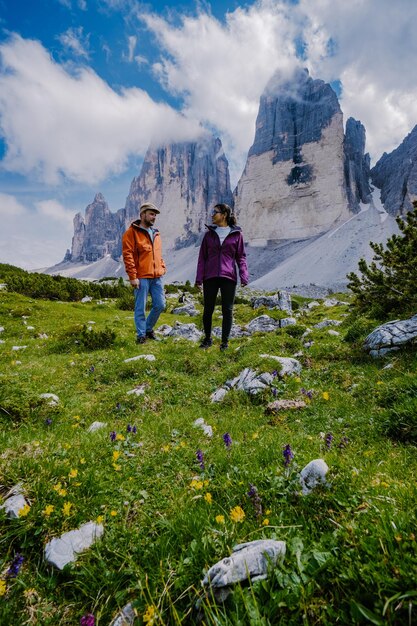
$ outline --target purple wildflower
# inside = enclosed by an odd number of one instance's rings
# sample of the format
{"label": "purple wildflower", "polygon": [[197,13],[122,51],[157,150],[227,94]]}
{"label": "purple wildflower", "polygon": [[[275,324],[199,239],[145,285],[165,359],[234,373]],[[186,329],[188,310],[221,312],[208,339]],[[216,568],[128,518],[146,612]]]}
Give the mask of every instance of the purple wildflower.
{"label": "purple wildflower", "polygon": [[291,449],[290,444],[285,444],[287,445],[283,448],[284,464],[287,468],[290,465],[291,461],[294,457],[294,455]]}
{"label": "purple wildflower", "polygon": [[116,405],[116,410],[120,410],[121,408],[121,404],[119,401]]}
{"label": "purple wildflower", "polygon": [[262,502],[257,489],[253,484],[249,484],[250,489],[249,490],[248,494],[247,494],[251,500],[254,507],[256,517],[261,517],[262,515]]}
{"label": "purple wildflower", "polygon": [[334,438],[332,434],[330,432],[326,434],[325,439],[325,444],[328,450],[329,449],[330,449]]}
{"label": "purple wildflower", "polygon": [[232,445],[232,440],[230,435],[227,431],[223,436],[223,440],[225,445],[228,450],[230,450]]}
{"label": "purple wildflower", "polygon": [[47,418],[46,420],[45,418],[45,424],[46,426],[50,426],[51,425],[53,420],[51,418]]}
{"label": "purple wildflower", "polygon": [[303,394],[311,400],[313,396],[313,390],[306,390],[305,388],[301,388],[300,391]]}
{"label": "purple wildflower", "polygon": [[198,449],[196,453],[196,457],[201,469],[203,470],[205,469],[204,456],[204,455],[201,449]]}
{"label": "purple wildflower", "polygon": [[95,368],[93,364],[89,369],[89,370],[92,374],[95,370]]}
{"label": "purple wildflower", "polygon": [[338,445],[338,448],[341,449],[345,448],[348,445],[349,441],[348,437],[345,436],[344,435]]}
{"label": "purple wildflower", "polygon": [[95,626],[95,619],[94,615],[89,613],[80,618],[80,626]]}
{"label": "purple wildflower", "polygon": [[278,396],[277,395],[277,391],[276,387],[272,387],[271,390],[274,397]]}
{"label": "purple wildflower", "polygon": [[273,377],[277,377],[278,376],[278,372],[277,370],[273,370],[272,375]]}
{"label": "purple wildflower", "polygon": [[116,440],[117,434],[115,431],[111,431],[110,435],[110,439],[112,442]]}
{"label": "purple wildflower", "polygon": [[127,426],[127,432],[130,433],[132,432],[132,427],[129,423]]}
{"label": "purple wildflower", "polygon": [[19,573],[21,567],[24,560],[24,558],[21,554],[17,553],[14,558],[13,561],[10,566],[6,573],[6,577],[12,578],[16,578]]}
{"label": "purple wildflower", "polygon": [[132,434],[136,434],[137,432],[137,428],[135,424],[132,428]]}

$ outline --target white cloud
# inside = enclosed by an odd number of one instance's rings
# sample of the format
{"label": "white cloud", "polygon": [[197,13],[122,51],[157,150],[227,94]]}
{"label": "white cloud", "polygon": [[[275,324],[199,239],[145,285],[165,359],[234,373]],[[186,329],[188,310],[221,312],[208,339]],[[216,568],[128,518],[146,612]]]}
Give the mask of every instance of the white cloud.
{"label": "white cloud", "polygon": [[184,16],[179,27],[154,14],[138,13],[138,18],[144,22],[157,38],[164,52],[161,58],[154,66],[155,73],[168,92],[183,96],[185,103],[184,112],[219,130],[235,175],[240,174],[245,155],[253,140],[260,95],[272,74],[278,67],[284,74],[290,72],[296,65],[294,38],[296,29],[290,18],[290,12],[285,4],[268,0],[244,9],[240,8],[226,15],[226,22],[222,23],[207,13],[201,12],[195,17]]}
{"label": "white cloud", "polygon": [[88,59],[90,55],[88,50],[89,46],[89,35],[85,36],[83,33],[83,27],[80,27],[74,28],[70,28],[64,33],[63,33],[57,37],[61,44],[76,56]]}
{"label": "white cloud", "polygon": [[346,119],[351,116],[361,120],[367,130],[367,147],[375,163],[384,150],[388,152],[395,148],[412,129],[417,122],[417,84],[415,80],[415,60],[417,56],[417,42],[414,26],[417,22],[417,3],[413,0],[398,0],[394,3],[390,0],[353,0],[337,3],[337,11],[333,0],[300,0],[297,10],[305,19],[304,35],[307,45],[307,63],[314,76],[326,80],[341,79],[343,91],[340,101]]}
{"label": "white cloud", "polygon": [[3,68],[0,78],[0,128],[7,144],[7,151],[2,163],[4,169],[26,175],[36,173],[39,179],[56,185],[63,176],[80,182],[95,183],[113,174],[123,171],[130,155],[143,155],[151,141],[178,141],[190,139],[198,133],[198,123],[186,119],[167,105],[155,103],[144,91],[136,88],[126,89],[118,94],[90,69],[82,68],[72,75],[54,61],[38,41],[24,40],[17,35],[0,46]]}
{"label": "white cloud", "polygon": [[134,59],[134,54],[137,41],[137,37],[135,36],[128,36],[128,53],[126,59],[127,57],[128,62],[132,62]]}
{"label": "white cloud", "polygon": [[14,196],[0,193],[0,217],[2,224],[0,247],[0,263],[10,263],[28,269],[34,269],[50,266],[61,261],[73,233],[72,223],[73,213],[65,209],[56,199],[37,203],[35,210],[20,203]]}

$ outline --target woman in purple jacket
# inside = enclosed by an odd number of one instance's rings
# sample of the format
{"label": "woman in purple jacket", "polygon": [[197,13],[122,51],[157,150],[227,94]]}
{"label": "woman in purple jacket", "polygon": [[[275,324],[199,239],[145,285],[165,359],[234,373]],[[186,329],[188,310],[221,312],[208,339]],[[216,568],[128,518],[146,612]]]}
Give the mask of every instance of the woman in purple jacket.
{"label": "woman in purple jacket", "polygon": [[203,239],[200,250],[195,284],[199,286],[203,285],[204,302],[203,323],[205,336],[200,345],[201,348],[209,348],[212,344],[211,334],[212,320],[217,294],[220,288],[222,307],[222,337],[220,349],[224,350],[228,348],[228,342],[233,320],[233,307],[237,282],[236,264],[238,268],[242,286],[246,286],[249,280],[243,236],[240,227],[236,226],[236,220],[231,208],[226,204],[217,204],[214,208],[212,214],[212,225],[208,226],[208,230]]}

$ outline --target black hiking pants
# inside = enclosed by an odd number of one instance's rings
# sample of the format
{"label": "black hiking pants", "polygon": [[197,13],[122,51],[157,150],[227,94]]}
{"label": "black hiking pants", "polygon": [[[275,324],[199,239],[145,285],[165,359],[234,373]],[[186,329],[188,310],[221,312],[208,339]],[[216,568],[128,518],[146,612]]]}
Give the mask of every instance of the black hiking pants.
{"label": "black hiking pants", "polygon": [[203,283],[204,304],[203,319],[203,326],[206,339],[211,337],[212,323],[212,318],[219,289],[221,294],[222,318],[222,342],[227,342],[230,334],[233,320],[233,308],[237,283],[229,279],[219,277],[206,280]]}

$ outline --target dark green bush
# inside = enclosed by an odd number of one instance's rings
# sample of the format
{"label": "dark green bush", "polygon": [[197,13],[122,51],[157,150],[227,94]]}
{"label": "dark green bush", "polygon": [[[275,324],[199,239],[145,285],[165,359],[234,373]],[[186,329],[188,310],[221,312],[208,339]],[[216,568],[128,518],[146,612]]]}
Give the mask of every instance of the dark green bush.
{"label": "dark green bush", "polygon": [[408,374],[394,380],[379,392],[378,397],[378,405],[385,409],[382,414],[381,429],[384,434],[395,440],[407,443],[417,444],[417,380],[415,375]]}
{"label": "dark green bush", "polygon": [[306,327],[303,325],[291,325],[293,326],[288,326],[283,329],[284,332],[288,335],[294,338],[298,338],[302,336],[306,330]]}
{"label": "dark green bush", "polygon": [[100,330],[97,331],[92,328],[90,329],[85,325],[82,329],[79,339],[80,342],[86,349],[91,350],[104,349],[109,347],[113,345],[115,341],[116,337],[116,333],[109,328],[100,331]]}
{"label": "dark green bush", "polygon": [[130,291],[126,291],[122,296],[117,299],[116,303],[116,307],[121,310],[132,311],[134,310],[135,301],[134,298],[134,292],[132,288]]}

